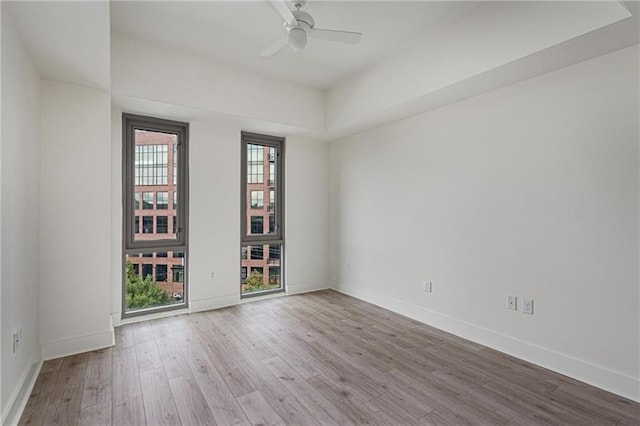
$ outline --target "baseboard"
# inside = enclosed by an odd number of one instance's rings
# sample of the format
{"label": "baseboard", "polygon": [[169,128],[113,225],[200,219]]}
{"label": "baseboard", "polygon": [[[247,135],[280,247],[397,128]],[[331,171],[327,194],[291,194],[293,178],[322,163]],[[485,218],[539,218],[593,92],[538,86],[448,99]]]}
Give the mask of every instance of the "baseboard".
{"label": "baseboard", "polygon": [[640,402],[640,380],[582,360],[508,336],[492,330],[430,310],[412,303],[406,302],[356,285],[344,283],[338,283],[332,288],[337,291],[371,303],[458,336],[494,349],[597,387],[635,401]]}
{"label": "baseboard", "polygon": [[324,290],[330,288],[329,282],[327,278],[317,278],[315,279],[309,279],[305,281],[300,281],[286,285],[286,294],[289,295],[300,294],[317,291]]}
{"label": "baseboard", "polygon": [[192,313],[222,308],[230,306],[238,305],[240,301],[239,291],[238,294],[234,294],[225,296],[201,299],[197,300],[192,300],[190,304],[190,312]]}
{"label": "baseboard", "polygon": [[21,376],[17,386],[12,393],[9,399],[6,410],[2,413],[0,425],[11,426],[17,425],[25,408],[40,371],[43,363],[40,351],[37,351],[33,356],[24,372]]}
{"label": "baseboard", "polygon": [[112,346],[115,344],[115,339],[113,327],[110,330],[100,333],[69,338],[51,342],[43,343],[41,348],[43,360],[53,359],[74,354],[87,352]]}

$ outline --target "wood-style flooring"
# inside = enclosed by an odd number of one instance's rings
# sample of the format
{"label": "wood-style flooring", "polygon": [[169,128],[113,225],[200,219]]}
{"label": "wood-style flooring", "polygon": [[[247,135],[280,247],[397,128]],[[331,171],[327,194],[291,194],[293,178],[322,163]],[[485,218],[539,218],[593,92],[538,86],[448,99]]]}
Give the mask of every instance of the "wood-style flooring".
{"label": "wood-style flooring", "polygon": [[639,425],[640,405],[631,401],[438,330],[364,302],[329,290],[302,295],[265,300],[218,310],[151,321],[118,327],[116,347],[45,362],[21,420],[20,425],[186,425],[209,424],[238,425],[260,424],[279,425],[415,424],[434,425]]}

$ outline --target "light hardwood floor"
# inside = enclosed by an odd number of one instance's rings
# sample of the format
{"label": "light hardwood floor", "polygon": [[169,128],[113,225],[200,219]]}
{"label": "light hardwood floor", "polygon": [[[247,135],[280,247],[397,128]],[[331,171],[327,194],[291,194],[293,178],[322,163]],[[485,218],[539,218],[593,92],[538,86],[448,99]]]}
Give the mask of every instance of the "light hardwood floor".
{"label": "light hardwood floor", "polygon": [[326,291],[273,299],[207,312],[118,327],[116,347],[45,362],[22,418],[20,425],[64,424],[105,425],[287,424],[340,425],[350,424],[501,425],[573,424],[578,425],[639,425],[640,405],[606,392],[333,291]]}

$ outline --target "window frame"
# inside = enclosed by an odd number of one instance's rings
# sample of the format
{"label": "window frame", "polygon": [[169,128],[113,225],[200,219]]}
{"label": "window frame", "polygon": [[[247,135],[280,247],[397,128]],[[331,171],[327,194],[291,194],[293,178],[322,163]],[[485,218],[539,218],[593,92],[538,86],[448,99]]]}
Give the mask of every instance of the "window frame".
{"label": "window frame", "polygon": [[[275,243],[284,244],[284,183],[285,177],[284,173],[283,160],[285,149],[285,139],[281,137],[257,134],[243,131],[241,135],[241,192],[242,196],[241,201],[241,241],[243,245],[259,242],[269,241]],[[250,193],[247,188],[248,187],[247,168],[247,144],[256,144],[275,148],[279,155],[275,162],[276,183],[275,188],[276,192],[275,209],[275,216],[276,232],[268,234],[249,234],[247,231],[247,218],[246,216],[247,208],[250,204],[248,197]],[[266,225],[263,220],[263,227]]]}
{"label": "window frame", "polygon": [[[122,113],[122,201],[123,205],[122,242],[121,316],[122,319],[160,312],[189,308],[188,245],[189,193],[189,173],[188,169],[189,147],[189,123],[175,121],[133,114]],[[142,130],[154,132],[176,134],[177,138],[176,148],[178,153],[176,189],[178,193],[177,208],[177,231],[174,238],[135,241],[133,225],[135,213],[134,199],[135,187],[135,130]],[[126,304],[126,256],[147,252],[169,252],[183,252],[183,298],[181,303],[127,311]],[[142,233],[142,214],[140,214],[140,233]],[[142,210],[142,195],[140,195],[140,210]],[[154,193],[154,211],[156,206]],[[156,271],[152,270],[152,278]],[[174,234],[167,232],[169,237]]]}
{"label": "window frame", "polygon": [[[124,245],[125,252],[134,252],[138,250],[150,248],[175,248],[186,249],[187,244],[188,200],[188,164],[186,160],[188,156],[188,142],[189,124],[180,122],[123,113],[123,169]],[[134,129],[156,132],[176,134],[178,150],[178,177],[177,188],[178,196],[177,221],[178,231],[175,238],[135,241],[133,230],[133,219],[134,213],[133,196],[128,196],[134,193],[135,175],[134,177],[135,148]],[[151,190],[154,195],[154,211],[156,208],[155,191]],[[170,233],[166,235],[174,235]]]}
{"label": "window frame", "polygon": [[[280,245],[281,254],[279,259],[280,273],[280,288],[268,290],[244,293],[240,291],[240,299],[245,299],[286,292],[286,281],[284,272],[285,254],[285,214],[284,210],[285,202],[285,138],[276,136],[259,134],[241,131],[241,215],[240,234],[241,248],[256,245],[267,245],[276,244]],[[251,234],[248,228],[249,222],[247,214],[251,202],[248,184],[247,145],[256,144],[276,149],[277,155],[275,162],[275,184],[273,188],[276,192],[276,198],[273,213],[277,232],[266,234]],[[247,277],[251,274],[252,266],[247,269]],[[263,170],[263,183],[266,176],[265,170]],[[240,276],[239,287],[242,287],[242,280]],[[247,258],[250,258],[250,253],[247,248]],[[242,255],[240,259],[240,267],[242,267]],[[263,193],[263,209],[265,197]],[[263,227],[267,225],[263,219]]]}

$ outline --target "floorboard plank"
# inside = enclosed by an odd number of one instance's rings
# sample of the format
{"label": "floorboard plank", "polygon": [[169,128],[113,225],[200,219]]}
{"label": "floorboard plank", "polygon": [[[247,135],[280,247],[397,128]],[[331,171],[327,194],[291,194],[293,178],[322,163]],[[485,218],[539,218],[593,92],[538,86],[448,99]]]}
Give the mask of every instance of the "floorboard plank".
{"label": "floorboard plank", "polygon": [[81,409],[78,424],[80,426],[107,426],[112,424],[112,404],[110,399],[110,401],[87,407]]}
{"label": "floorboard plank", "polygon": [[98,355],[93,352],[89,354],[89,359],[86,370],[83,392],[81,400],[81,410],[96,405],[107,405],[111,406],[112,396],[112,385],[113,363],[112,352],[104,352]]}
{"label": "floorboard plank", "polygon": [[46,413],[45,424],[50,425],[62,425],[77,424],[81,408],[82,396],[87,365],[88,353],[73,355],[65,358],[61,367],[57,374],[56,383],[53,390]]}
{"label": "floorboard plank", "polygon": [[258,391],[237,398],[239,403],[251,424],[256,425],[279,426],[284,426],[285,424],[261,393]]}
{"label": "floorboard plank", "polygon": [[146,421],[139,374],[135,352],[135,348],[131,345],[121,350],[114,351],[113,362],[112,406],[112,416],[114,425],[145,425]]}
{"label": "floorboard plank", "polygon": [[213,415],[210,410],[195,379],[191,376],[181,376],[170,380],[169,384],[181,421],[183,425],[216,425]]}
{"label": "floorboard plank", "polygon": [[[19,423],[22,426],[29,425],[38,426],[44,424],[46,412],[52,392],[55,386],[58,371],[58,367],[54,365],[51,361],[46,361],[43,365],[42,369],[37,379]],[[62,359],[60,359],[55,362],[61,364]]]}
{"label": "floorboard plank", "polygon": [[183,353],[198,384],[202,392],[204,398],[217,424],[222,425],[232,425],[247,420],[235,398],[214,366],[210,363],[206,354],[200,345],[191,345],[183,348]]}
{"label": "floorboard plank", "polygon": [[145,415],[148,424],[153,425],[180,425],[180,419],[178,414],[164,369],[161,367],[153,370],[147,370],[140,372],[140,378]]}

